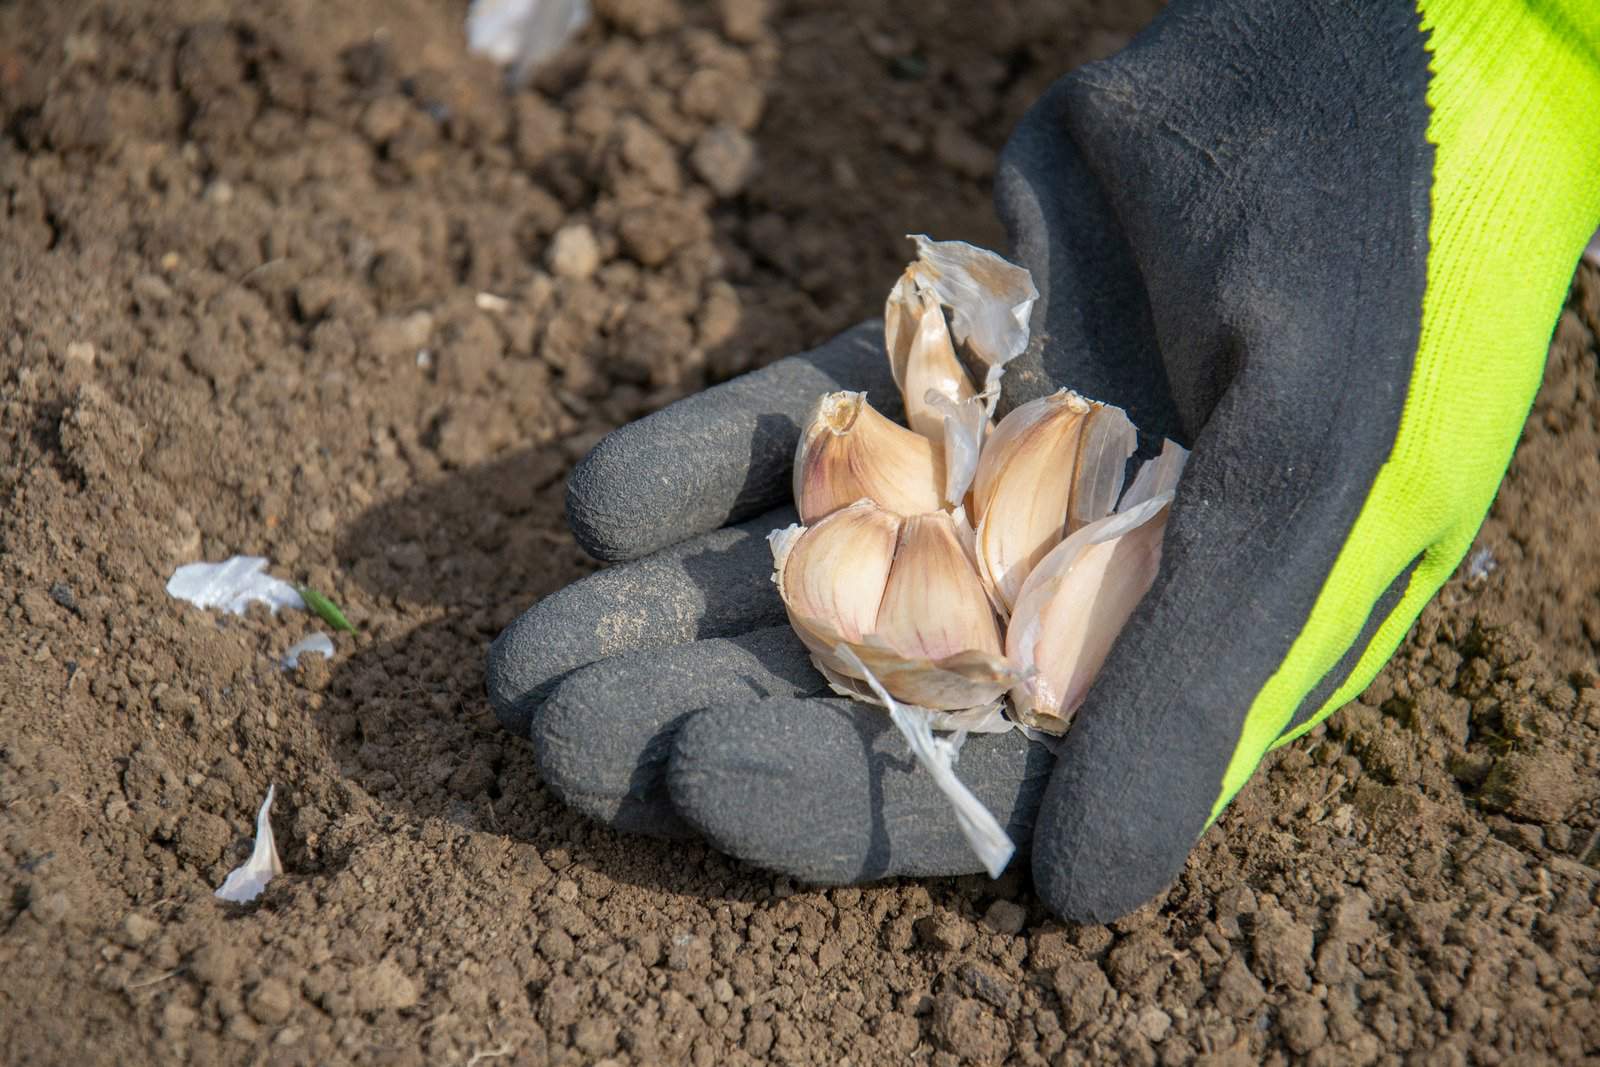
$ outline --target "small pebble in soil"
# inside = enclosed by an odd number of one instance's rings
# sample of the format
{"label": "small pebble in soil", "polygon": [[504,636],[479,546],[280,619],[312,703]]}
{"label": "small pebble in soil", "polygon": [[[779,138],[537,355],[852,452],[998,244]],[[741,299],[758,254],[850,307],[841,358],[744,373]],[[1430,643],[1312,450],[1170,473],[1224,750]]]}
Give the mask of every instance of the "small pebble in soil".
{"label": "small pebble in soil", "polygon": [[695,171],[719,197],[728,198],[735,196],[744,188],[754,169],[756,149],[751,138],[739,130],[726,124],[719,124],[707,130],[696,143],[691,153],[690,162]]}
{"label": "small pebble in soil", "polygon": [[63,582],[55,582],[51,587],[49,591],[51,599],[66,610],[77,613],[78,607],[75,596],[69,585]]}
{"label": "small pebble in soil", "polygon": [[591,277],[600,266],[600,248],[591,228],[584,223],[573,223],[562,227],[552,236],[546,258],[550,270],[559,277],[582,280]]}

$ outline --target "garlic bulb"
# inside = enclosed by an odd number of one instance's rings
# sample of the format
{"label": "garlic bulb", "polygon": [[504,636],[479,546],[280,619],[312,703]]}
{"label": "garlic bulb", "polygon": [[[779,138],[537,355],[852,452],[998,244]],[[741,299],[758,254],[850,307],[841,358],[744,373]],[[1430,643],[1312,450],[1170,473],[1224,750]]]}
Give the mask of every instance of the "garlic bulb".
{"label": "garlic bulb", "polygon": [[982,573],[1008,612],[1014,605],[1028,574],[1066,535],[1111,512],[1122,489],[1125,464],[1136,448],[1136,431],[1120,409],[1088,400],[1066,389],[1018,407],[999,424],[983,449],[972,490],[973,511],[977,522],[977,553]]}
{"label": "garlic bulb", "polygon": [[940,510],[943,503],[944,467],[941,451],[927,438],[897,425],[871,407],[864,393],[838,392],[825,395],[818,404],[801,436],[794,466],[794,493],[802,523],[810,523],[864,497],[901,516]]}
{"label": "garlic bulb", "polygon": [[822,396],[800,438],[793,485],[802,524],[771,534],[777,586],[793,626],[836,691],[895,709],[901,701],[937,729],[992,729],[1008,695],[1012,720],[1055,733],[1064,729],[1089,690],[1122,627],[1155,578],[1170,502],[1187,453],[1169,441],[1159,458],[1145,463],[1124,493],[1124,472],[1138,442],[1124,411],[1065,390],[1024,404],[993,426],[1004,366],[1028,347],[1027,320],[1037,293],[1026,271],[981,248],[917,237],[918,259],[907,268],[885,302],[885,336],[891,368],[905,404],[909,430],[881,415],[861,393],[839,392]]}
{"label": "garlic bulb", "polygon": [[870,500],[860,500],[823,518],[812,527],[795,526],[771,535],[776,566],[775,580],[793,626],[826,676],[843,692],[862,696],[867,680],[859,665],[837,651],[844,645],[895,698],[935,711],[967,709],[993,702],[1022,679],[1003,656],[999,622],[963,542],[960,517],[940,510],[904,518]]}

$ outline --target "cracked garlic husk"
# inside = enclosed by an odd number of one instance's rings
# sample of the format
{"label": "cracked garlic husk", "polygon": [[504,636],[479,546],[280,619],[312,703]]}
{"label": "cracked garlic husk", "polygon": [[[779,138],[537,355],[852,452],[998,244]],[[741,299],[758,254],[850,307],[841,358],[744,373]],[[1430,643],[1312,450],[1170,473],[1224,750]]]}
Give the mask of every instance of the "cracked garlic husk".
{"label": "cracked garlic husk", "polygon": [[802,524],[772,534],[776,581],[793,626],[836,692],[878,704],[886,696],[931,714],[935,729],[991,729],[1008,700],[1012,722],[1059,734],[1079,706],[1126,621],[1155,578],[1170,501],[1187,452],[1171,443],[1124,488],[1124,471],[1137,446],[1135,428],[1120,409],[1065,390],[1022,405],[994,423],[1005,365],[1026,350],[1028,318],[1037,293],[1026,271],[983,249],[918,236],[918,256],[892,289],[885,308],[886,349],[910,428],[886,419],[858,392],[822,396],[796,451],[795,493]]}

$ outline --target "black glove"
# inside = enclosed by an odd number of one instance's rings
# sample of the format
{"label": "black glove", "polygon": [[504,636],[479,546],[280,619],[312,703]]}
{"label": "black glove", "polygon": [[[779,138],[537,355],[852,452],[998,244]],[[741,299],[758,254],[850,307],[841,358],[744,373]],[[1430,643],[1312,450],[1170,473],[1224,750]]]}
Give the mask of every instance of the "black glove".
{"label": "black glove", "polygon": [[[1162,567],[1055,757],[1016,734],[969,738],[957,772],[1025,849],[1045,901],[1068,918],[1111,920],[1159,892],[1270,747],[1310,727],[1369,681],[1470,543],[1513,447],[1569,271],[1600,210],[1589,184],[1559,199],[1561,226],[1538,227],[1540,196],[1473,200],[1460,159],[1518,188],[1572,192],[1593,121],[1553,142],[1548,117],[1574,124],[1530,84],[1476,76],[1496,52],[1473,47],[1471,19],[1447,12],[1430,16],[1435,77],[1412,4],[1176,2],[1121,55],[1065,78],[1027,116],[1003,154],[996,206],[1039,289],[1030,354],[1007,370],[1004,403],[1010,406],[1065,386],[1125,408],[1138,428],[1194,447],[1168,527]],[[865,325],[816,350],[691,398],[611,434],[573,474],[568,508],[579,541],[602,560],[632,560],[542,600],[494,643],[488,692],[507,727],[531,732],[541,775],[568,803],[619,828],[672,837],[696,831],[738,857],[820,883],[979,870],[947,804],[878,709],[830,698],[783,619],[764,535],[794,518],[775,508],[790,496],[789,467],[802,419],[823,391],[861,388],[892,414],[895,395],[877,328]],[[1495,40],[1540,62],[1582,65],[1510,3]],[[1471,143],[1484,118],[1514,114],[1501,145]],[[1534,265],[1525,257],[1530,235],[1544,240]]]}

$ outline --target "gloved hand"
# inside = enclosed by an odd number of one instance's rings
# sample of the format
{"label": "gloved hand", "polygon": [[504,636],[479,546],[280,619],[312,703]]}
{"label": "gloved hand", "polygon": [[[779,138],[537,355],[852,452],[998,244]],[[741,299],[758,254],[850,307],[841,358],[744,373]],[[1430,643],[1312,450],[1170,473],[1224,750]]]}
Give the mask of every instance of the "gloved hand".
{"label": "gloved hand", "polygon": [[[1269,749],[1305,731],[1365,687],[1467,549],[1494,495],[1539,381],[1544,352],[1573,267],[1599,216],[1600,12],[1585,0],[1511,0],[1280,4],[1269,0],[1179,0],[1121,54],[1066,77],[1030,112],[1003,155],[996,205],[1040,291],[1031,352],[1004,379],[1008,406],[1064,386],[1125,407],[1136,426],[1193,447],[1168,526],[1162,567],[1055,756],[1017,734],[969,738],[957,771],[1021,845],[1031,837],[1034,883],[1050,907],[1069,919],[1112,920],[1159,892]],[[688,399],[609,436],[573,474],[568,509],[578,539],[602,560],[631,560],[544,599],[499,637],[489,659],[489,693],[504,723],[531,732],[541,775],[569,803],[620,828],[670,836],[697,831],[733,855],[819,883],[979,870],[946,804],[878,709],[827,698],[772,590],[765,532],[793,521],[783,510],[740,522],[788,499],[790,461],[804,412],[825,390],[864,389],[885,409],[895,396],[877,328],[865,325],[823,347]]]}

